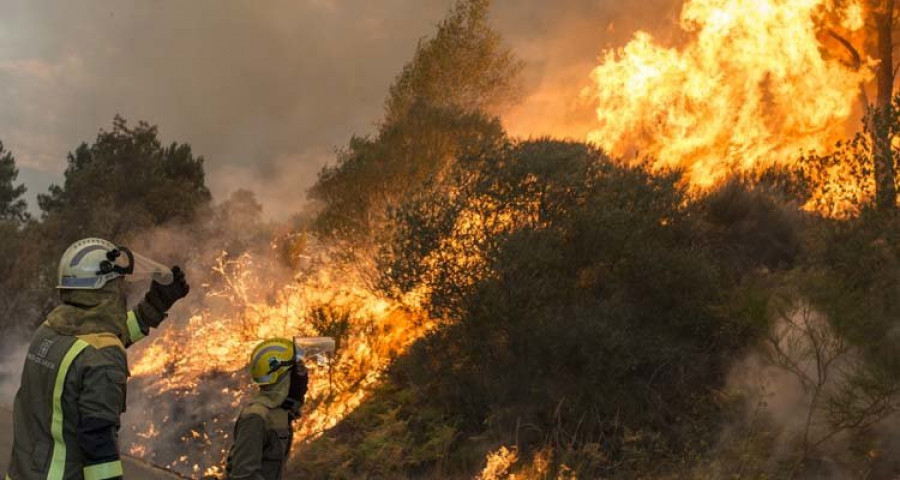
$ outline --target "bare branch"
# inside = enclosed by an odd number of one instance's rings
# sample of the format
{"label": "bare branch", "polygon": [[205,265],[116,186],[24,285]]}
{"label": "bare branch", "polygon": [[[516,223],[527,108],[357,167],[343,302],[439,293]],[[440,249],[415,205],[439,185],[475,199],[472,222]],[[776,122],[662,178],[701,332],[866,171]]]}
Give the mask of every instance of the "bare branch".
{"label": "bare branch", "polygon": [[827,32],[830,36],[841,44],[848,52],[852,58],[852,62],[846,65],[854,70],[857,71],[862,67],[862,57],[859,51],[849,40],[842,36],[833,29],[828,29]]}

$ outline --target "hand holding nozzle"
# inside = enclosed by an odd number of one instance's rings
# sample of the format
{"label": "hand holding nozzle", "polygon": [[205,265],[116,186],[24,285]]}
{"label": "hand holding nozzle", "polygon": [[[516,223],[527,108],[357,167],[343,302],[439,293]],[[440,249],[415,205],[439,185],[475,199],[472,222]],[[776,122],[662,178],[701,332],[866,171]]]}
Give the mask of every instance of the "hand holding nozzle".
{"label": "hand holding nozzle", "polygon": [[334,338],[328,337],[294,337],[294,343],[297,354],[302,358],[314,358],[319,366],[327,365],[329,358],[334,355],[336,346]]}

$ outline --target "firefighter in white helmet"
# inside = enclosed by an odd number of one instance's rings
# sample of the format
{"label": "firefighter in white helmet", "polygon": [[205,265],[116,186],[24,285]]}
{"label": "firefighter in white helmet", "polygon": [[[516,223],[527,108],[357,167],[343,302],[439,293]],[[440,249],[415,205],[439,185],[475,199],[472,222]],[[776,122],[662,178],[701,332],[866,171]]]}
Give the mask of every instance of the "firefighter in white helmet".
{"label": "firefighter in white helmet", "polygon": [[[158,327],[174,303],[188,294],[189,286],[181,269],[176,266],[170,269],[130,250],[102,239],[88,238],[74,243],[65,252],[59,265],[58,286],[62,304],[55,308],[35,333],[28,351],[14,405],[13,447],[6,480],[103,480],[123,477],[119,458],[117,434],[125,407],[126,380],[128,375],[126,348],[147,335],[150,329]],[[124,279],[152,278],[150,289],[134,310],[128,312],[122,284]]]}

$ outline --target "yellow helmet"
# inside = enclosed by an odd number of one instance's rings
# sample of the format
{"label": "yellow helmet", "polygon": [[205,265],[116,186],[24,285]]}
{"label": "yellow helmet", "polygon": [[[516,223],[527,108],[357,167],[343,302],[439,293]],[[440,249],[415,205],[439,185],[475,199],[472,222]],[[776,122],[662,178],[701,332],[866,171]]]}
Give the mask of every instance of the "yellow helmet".
{"label": "yellow helmet", "polygon": [[280,378],[290,371],[291,367],[298,363],[296,356],[296,349],[292,340],[284,338],[274,338],[264,341],[255,347],[252,353],[249,367],[253,382],[262,385],[268,385],[276,383]]}

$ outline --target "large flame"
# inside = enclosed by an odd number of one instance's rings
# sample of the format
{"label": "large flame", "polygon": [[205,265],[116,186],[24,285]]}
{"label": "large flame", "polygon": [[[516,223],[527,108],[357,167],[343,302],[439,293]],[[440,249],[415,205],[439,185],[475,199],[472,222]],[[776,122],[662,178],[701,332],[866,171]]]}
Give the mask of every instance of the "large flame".
{"label": "large flame", "polygon": [[[861,84],[871,76],[865,66],[854,69],[823,53],[816,25],[832,6],[824,0],[688,0],[683,7],[680,25],[689,38],[680,48],[663,46],[648,33],[639,31],[625,47],[608,52],[592,73],[593,85],[586,93],[596,99],[598,126],[588,137],[614,155],[626,155],[634,151],[652,157],[662,166],[682,167],[693,184],[708,187],[735,171],[751,171],[760,167],[795,162],[803,151],[825,151],[845,135],[846,122],[852,115]],[[853,2],[841,12],[845,29],[863,28],[861,5]]]}

